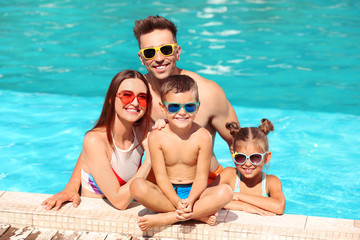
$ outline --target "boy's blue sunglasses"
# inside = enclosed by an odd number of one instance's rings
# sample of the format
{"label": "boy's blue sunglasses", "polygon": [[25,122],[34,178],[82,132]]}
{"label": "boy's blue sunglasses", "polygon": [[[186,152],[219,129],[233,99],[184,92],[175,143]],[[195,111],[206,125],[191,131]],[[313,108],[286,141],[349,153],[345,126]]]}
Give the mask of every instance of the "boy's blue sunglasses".
{"label": "boy's blue sunglasses", "polygon": [[246,154],[242,153],[240,153],[234,152],[232,155],[234,162],[239,165],[244,165],[246,162],[248,158],[252,164],[255,165],[260,165],[263,160],[264,154],[265,156],[268,152],[267,150],[266,152],[262,154],[258,153],[254,153],[248,156]]}
{"label": "boy's blue sunglasses", "polygon": [[181,108],[185,108],[183,109],[188,113],[193,113],[197,110],[199,103],[200,102],[192,102],[183,104],[175,103],[170,103],[162,102],[165,107],[166,107],[168,112],[171,113],[175,113],[179,112]]}

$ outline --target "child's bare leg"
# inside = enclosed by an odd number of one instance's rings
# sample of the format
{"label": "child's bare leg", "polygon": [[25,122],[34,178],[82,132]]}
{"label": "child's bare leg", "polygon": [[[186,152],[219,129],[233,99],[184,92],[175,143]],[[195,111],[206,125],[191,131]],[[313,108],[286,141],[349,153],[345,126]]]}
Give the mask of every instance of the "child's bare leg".
{"label": "child's bare leg", "polygon": [[196,201],[193,207],[193,215],[192,219],[204,222],[210,225],[215,225],[216,222],[217,212],[232,200],[233,192],[230,186],[226,184],[221,184],[221,185],[205,189],[205,191],[201,194],[200,198]]}
{"label": "child's bare leg", "polygon": [[139,218],[138,219],[138,225],[142,231],[146,231],[147,229],[155,227],[164,225],[171,224],[178,222],[177,217],[176,219],[177,214],[174,210],[173,212],[161,213],[150,215],[146,215]]}
{"label": "child's bare leg", "polygon": [[158,186],[144,179],[140,178],[135,178],[132,182],[130,186],[130,191],[133,197],[144,206],[147,208],[156,212],[170,212],[175,211],[175,208],[165,195],[162,192]]}

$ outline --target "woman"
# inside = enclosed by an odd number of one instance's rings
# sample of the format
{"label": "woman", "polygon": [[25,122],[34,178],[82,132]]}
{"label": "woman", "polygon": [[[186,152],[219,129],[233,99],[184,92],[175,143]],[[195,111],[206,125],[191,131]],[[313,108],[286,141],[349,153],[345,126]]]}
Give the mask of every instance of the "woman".
{"label": "woman", "polygon": [[[103,198],[107,198],[117,209],[126,209],[132,199],[129,189],[130,182],[136,177],[146,178],[150,170],[151,166],[149,153],[141,166],[141,161],[144,150],[148,153],[148,148],[145,140],[147,136],[150,121],[151,105],[151,97],[148,83],[142,74],[136,71],[130,70],[124,70],[114,76],[107,92],[103,107],[102,112],[93,129],[87,132],[84,138],[82,152],[80,156],[81,161],[81,165],[74,168],[81,167],[81,195],[86,197]],[[42,203],[46,209],[51,209],[55,204],[58,209],[62,203],[61,196],[66,194],[66,187],[63,191],[49,198]]]}

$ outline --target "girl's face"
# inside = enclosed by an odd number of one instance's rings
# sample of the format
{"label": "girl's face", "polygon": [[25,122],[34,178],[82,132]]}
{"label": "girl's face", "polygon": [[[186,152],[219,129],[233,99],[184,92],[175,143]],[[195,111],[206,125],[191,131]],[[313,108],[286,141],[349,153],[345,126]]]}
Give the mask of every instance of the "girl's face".
{"label": "girl's face", "polygon": [[[250,162],[249,158],[247,158],[245,164],[241,165],[235,163],[237,170],[240,171],[242,177],[249,179],[253,178],[260,175],[264,166],[264,164],[267,164],[270,160],[271,156],[271,152],[269,150],[263,157],[263,158],[262,162],[258,165],[254,165]],[[242,142],[241,146],[234,148],[235,152],[244,154],[248,156],[252,154],[257,153],[263,154],[264,150],[260,147],[253,143],[254,142],[246,143]]]}
{"label": "girl's face", "polygon": [[115,107],[116,115],[120,118],[130,122],[135,122],[141,118],[145,114],[146,108],[146,104],[144,104],[144,100],[146,103],[147,93],[147,88],[144,82],[137,78],[130,78],[123,81],[120,85],[117,92],[117,96],[115,99]]}

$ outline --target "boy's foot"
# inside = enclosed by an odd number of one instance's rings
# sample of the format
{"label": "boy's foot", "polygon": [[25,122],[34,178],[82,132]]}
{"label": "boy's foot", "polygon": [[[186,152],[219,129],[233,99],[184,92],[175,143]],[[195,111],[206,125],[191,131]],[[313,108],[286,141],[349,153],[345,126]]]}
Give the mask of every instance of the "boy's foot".
{"label": "boy's foot", "polygon": [[217,213],[210,215],[211,216],[197,218],[193,220],[195,220],[199,221],[209,224],[210,226],[214,226],[216,222],[216,219],[218,215],[218,213]]}
{"label": "boy's foot", "polygon": [[146,215],[142,217],[139,217],[137,221],[138,223],[139,228],[143,231],[145,231],[149,229],[154,227],[163,225],[170,224],[177,222],[176,217],[176,213],[172,212],[167,212],[169,213],[162,213],[150,215]]}

